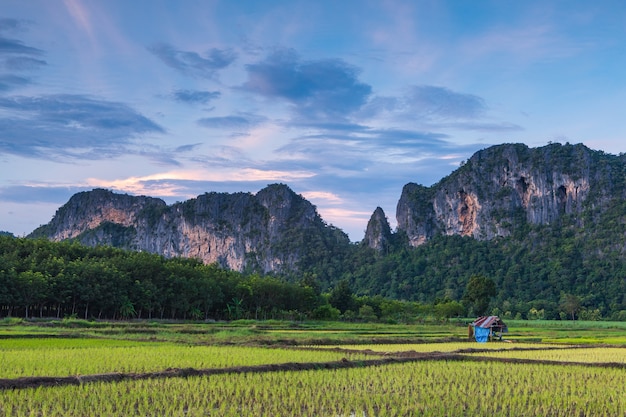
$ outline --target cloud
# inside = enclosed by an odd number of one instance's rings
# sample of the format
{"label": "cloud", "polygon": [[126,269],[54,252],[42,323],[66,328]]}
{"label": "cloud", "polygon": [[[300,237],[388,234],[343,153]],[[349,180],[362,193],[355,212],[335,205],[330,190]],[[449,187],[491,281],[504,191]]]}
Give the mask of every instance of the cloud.
{"label": "cloud", "polygon": [[13,89],[19,87],[29,84],[31,82],[28,78],[12,75],[0,75],[0,92],[8,91]]}
{"label": "cloud", "polygon": [[470,121],[465,122],[458,122],[435,124],[431,124],[431,127],[462,130],[465,131],[499,132],[506,132],[523,131],[524,129],[522,126],[508,122],[492,122]]}
{"label": "cloud", "polygon": [[194,150],[200,146],[202,145],[199,143],[196,144],[190,144],[178,146],[175,150],[175,152],[189,152]]}
{"label": "cloud", "polygon": [[207,186],[207,184],[232,183],[240,183],[242,188],[248,188],[246,184],[254,184],[255,189],[259,183],[278,182],[290,182],[301,179],[315,176],[313,172],[303,171],[291,171],[275,169],[263,169],[247,167],[233,167],[219,170],[202,168],[198,169],[187,169],[168,171],[140,177],[130,177],[113,180],[109,180],[94,178],[87,179],[86,184],[92,188],[101,187],[138,195],[150,195],[162,197],[189,198],[207,191],[216,189]]}
{"label": "cloud", "polygon": [[[25,45],[21,40],[0,36],[0,59],[4,61],[24,59],[30,57],[35,61],[40,63],[45,62],[31,57],[37,57],[44,55],[44,51],[40,49]],[[23,27],[24,21],[14,19],[0,18],[0,33],[7,31],[17,31]]]}
{"label": "cloud", "polygon": [[445,87],[429,86],[416,86],[411,88],[405,99],[409,111],[432,118],[457,119],[475,119],[483,116],[487,107],[484,100],[477,96],[470,94],[457,93]]}
{"label": "cloud", "polygon": [[[30,79],[14,73],[24,71],[37,69],[48,64],[40,58],[44,53],[43,50],[26,45],[21,40],[7,38],[0,35],[0,68],[8,71],[10,73],[0,74],[0,92],[6,92],[32,83]],[[11,19],[0,19],[0,33],[4,31],[14,31],[19,30],[22,26],[22,21]]]}
{"label": "cloud", "polygon": [[67,201],[75,193],[86,190],[84,187],[76,186],[65,186],[56,184],[34,183],[36,184],[15,185],[0,187],[0,201],[18,203],[57,203],[61,204]]}
{"label": "cloud", "polygon": [[29,57],[15,57],[4,60],[4,65],[8,70],[17,71],[32,70],[47,65],[46,61]]}
{"label": "cloud", "polygon": [[354,132],[365,131],[370,129],[368,126],[354,123],[330,122],[307,121],[305,120],[297,120],[289,123],[290,127],[309,128],[318,130],[329,131],[339,131]]}
{"label": "cloud", "polygon": [[237,58],[237,54],[231,49],[223,49],[213,48],[208,51],[202,56],[195,52],[178,50],[170,45],[163,43],[159,43],[148,48],[148,50],[160,59],[168,66],[177,70],[182,73],[193,77],[206,78],[214,78],[218,70],[226,68]]}
{"label": "cloud", "polygon": [[475,95],[456,92],[444,87],[425,85],[410,87],[401,97],[388,97],[380,96],[373,98],[361,112],[360,117],[365,119],[378,116],[389,116],[399,118],[408,118],[419,121],[463,120],[478,119],[485,116],[487,108],[485,101],[480,97]]}
{"label": "cloud", "polygon": [[22,42],[18,40],[0,37],[0,56],[11,54],[19,54],[31,56],[38,56],[43,55],[43,51],[39,49],[33,47],[27,46]]}
{"label": "cloud", "polygon": [[22,21],[16,19],[8,18],[0,18],[0,32],[7,31],[13,31],[19,29],[22,25]]}
{"label": "cloud", "polygon": [[206,104],[210,101],[219,98],[222,94],[218,91],[206,91],[190,90],[180,89],[172,92],[172,97],[175,101],[191,104]]}
{"label": "cloud", "polygon": [[300,193],[303,197],[309,200],[320,200],[330,204],[340,204],[344,201],[336,194],[331,192],[325,191],[308,191]]}
{"label": "cloud", "polygon": [[359,69],[340,59],[331,59],[302,61],[293,49],[278,49],[258,63],[246,65],[248,80],[242,85],[245,90],[271,98],[284,99],[292,104],[297,114],[306,118],[323,119],[331,119],[342,118],[356,111],[365,104],[372,91],[371,86],[358,80]]}
{"label": "cloud", "polygon": [[241,115],[235,115],[219,117],[210,117],[199,119],[197,122],[200,126],[213,129],[247,130],[252,128],[262,123],[266,120],[264,117],[245,113]]}
{"label": "cloud", "polygon": [[294,167],[300,167],[308,169],[321,169],[327,172],[333,172],[340,177],[349,176],[368,176],[368,168],[378,165],[394,165],[415,163],[431,155],[436,155],[450,151],[451,143],[446,140],[449,136],[440,133],[388,129],[370,129],[369,131],[356,133],[330,132],[321,132],[292,139],[290,143],[279,148],[276,153],[292,163]]}
{"label": "cloud", "polygon": [[34,97],[17,96],[0,98],[0,113],[4,116],[0,117],[0,152],[30,157],[40,158],[61,157],[99,159],[121,154],[127,150],[120,145],[128,145],[133,138],[145,133],[164,133],[163,129],[157,124],[123,103],[107,101],[82,95],[59,94]]}
{"label": "cloud", "polygon": [[485,147],[485,143],[455,144],[451,136],[444,133],[413,130],[371,128],[355,132],[339,131],[322,131],[293,138],[290,142],[275,151],[283,169],[308,170],[318,173],[315,179],[315,187],[353,195],[358,194],[355,190],[401,188],[406,182],[413,181],[428,185],[436,182],[456,168],[463,159],[477,150]]}

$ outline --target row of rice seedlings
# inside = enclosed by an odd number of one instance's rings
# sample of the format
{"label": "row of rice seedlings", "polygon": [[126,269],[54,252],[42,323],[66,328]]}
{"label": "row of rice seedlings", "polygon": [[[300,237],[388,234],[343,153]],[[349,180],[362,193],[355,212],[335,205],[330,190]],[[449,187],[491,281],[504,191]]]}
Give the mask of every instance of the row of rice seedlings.
{"label": "row of rice seedlings", "polygon": [[613,336],[604,334],[604,335],[598,333],[594,331],[597,336],[593,336],[585,335],[584,337],[580,336],[572,336],[570,337],[566,336],[559,338],[550,338],[546,337],[542,339],[543,342],[550,343],[563,343],[580,345],[584,344],[586,345],[601,344],[622,345],[626,345],[626,336],[622,334]]}
{"label": "row of rice seedlings", "polygon": [[337,361],[347,356],[354,360],[364,359],[364,355],[347,355],[341,352],[321,351],[301,351],[271,348],[234,346],[189,346],[164,343],[143,344],[139,346],[97,347],[89,343],[87,348],[68,348],[0,350],[0,378],[13,378],[31,376],[66,376],[121,372],[126,373],[143,373],[164,370],[168,368],[194,368],[198,369],[246,366],[295,362],[324,362]]}
{"label": "row of rice seedlings", "polygon": [[413,351],[420,353],[443,352],[453,352],[466,349],[495,350],[522,348],[527,349],[566,348],[569,346],[557,345],[551,345],[535,343],[487,343],[465,342],[448,342],[446,343],[429,343],[407,344],[378,344],[319,346],[315,346],[322,349],[327,348],[353,350],[369,350],[382,353],[392,353]]}
{"label": "row of rice seedlings", "polygon": [[515,358],[520,359],[543,360],[566,362],[593,363],[626,363],[626,348],[612,347],[591,347],[589,348],[563,349],[551,350],[529,351],[507,351],[476,353],[475,355],[492,357],[497,358]]}
{"label": "row of rice seedlings", "polygon": [[53,349],[68,349],[98,347],[125,347],[143,345],[149,346],[154,342],[141,342],[126,340],[107,339],[85,338],[55,338],[22,338],[0,339],[0,351],[17,350],[32,350],[40,349],[44,350]]}
{"label": "row of rice seedlings", "polygon": [[626,414],[626,397],[622,394],[626,382],[626,374],[621,370],[575,366],[515,365],[495,363],[421,362],[367,368],[254,374],[235,374],[215,376],[86,384],[81,386],[54,387],[0,392],[0,415],[80,416],[103,415],[112,416],[149,415],[204,416],[210,415],[229,416],[444,416],[470,415],[477,416],[545,415],[554,416],[613,416]]}

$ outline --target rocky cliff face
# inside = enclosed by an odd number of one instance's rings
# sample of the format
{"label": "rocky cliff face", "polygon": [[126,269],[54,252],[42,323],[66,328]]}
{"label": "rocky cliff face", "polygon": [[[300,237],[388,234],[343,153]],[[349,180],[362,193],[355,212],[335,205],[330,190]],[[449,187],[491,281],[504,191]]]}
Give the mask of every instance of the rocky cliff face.
{"label": "rocky cliff face", "polygon": [[[74,239],[89,245],[107,244],[126,249],[148,251],[170,257],[178,256],[198,258],[207,263],[215,263],[239,271],[249,269],[262,272],[284,272],[298,269],[301,264],[326,264],[349,246],[349,240],[342,231],[324,223],[313,205],[284,185],[275,183],[256,193],[207,193],[190,200],[169,206],[160,199],[115,194],[105,190],[78,193],[59,209],[51,222],[30,234],[55,240]],[[431,187],[410,183],[404,186],[396,211],[398,234],[391,233],[384,211],[377,207],[368,224],[363,244],[384,253],[392,242],[403,242],[405,234],[411,246],[418,246],[438,235],[460,235],[485,240],[508,236],[526,225],[559,225],[564,219],[580,228],[593,227],[599,216],[607,210],[622,214],[622,201],[626,199],[626,155],[614,156],[591,150],[582,145],[552,144],[538,149],[519,144],[506,144],[488,148],[476,153],[461,167]]]}
{"label": "rocky cliff face", "polygon": [[554,224],[565,217],[575,220],[580,227],[585,226],[585,221],[593,221],[593,212],[600,210],[612,201],[625,198],[624,173],[624,157],[608,155],[591,150],[582,145],[568,145],[552,144],[545,147],[532,149],[520,144],[506,144],[493,147],[477,152],[461,167],[450,175],[431,187],[410,183],[405,186],[398,204],[396,214],[399,229],[406,232],[411,245],[416,246],[424,243],[437,234],[469,236],[483,240],[510,235],[515,228],[525,223],[536,225]]}
{"label": "rocky cliff face", "polygon": [[363,244],[380,252],[386,252],[389,248],[392,238],[392,232],[390,226],[383,210],[378,206],[368,222],[364,238],[362,242]]}
{"label": "rocky cliff face", "polygon": [[33,232],[31,237],[46,237],[53,240],[76,239],[87,245],[105,244],[127,249],[148,251],[170,257],[178,256],[197,258],[206,263],[216,263],[234,270],[241,271],[247,268],[264,272],[282,272],[295,269],[298,262],[310,248],[304,243],[309,239],[322,243],[338,237],[347,245],[349,241],[347,235],[324,223],[313,205],[284,185],[276,184],[264,188],[255,195],[248,193],[207,193],[196,198],[169,206],[160,199],[116,194],[105,190],[96,190],[76,194],[58,210],[51,222]]}

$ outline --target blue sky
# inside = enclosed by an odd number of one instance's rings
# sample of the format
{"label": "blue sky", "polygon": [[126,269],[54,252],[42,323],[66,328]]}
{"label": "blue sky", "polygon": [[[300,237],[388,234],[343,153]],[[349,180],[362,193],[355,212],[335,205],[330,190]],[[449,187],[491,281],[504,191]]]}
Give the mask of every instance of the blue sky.
{"label": "blue sky", "polygon": [[0,228],[20,236],[49,221],[57,209],[76,192],[100,187],[126,193],[159,197],[172,204],[208,192],[256,192],[270,183],[285,183],[316,205],[324,220],[346,231],[354,242],[361,240],[370,214],[380,205],[394,227],[396,205],[404,183],[413,182],[431,186],[478,150],[495,144],[517,142],[539,147],[551,142],[583,143],[591,148],[615,154],[626,151],[626,4],[622,1],[408,1],[378,0],[311,1],[3,0],[0,12]]}

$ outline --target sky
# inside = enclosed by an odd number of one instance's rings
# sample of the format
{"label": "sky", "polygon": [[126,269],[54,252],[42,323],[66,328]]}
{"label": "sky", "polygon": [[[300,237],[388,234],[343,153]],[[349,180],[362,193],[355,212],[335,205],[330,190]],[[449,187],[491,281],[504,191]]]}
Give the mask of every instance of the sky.
{"label": "sky", "polygon": [[120,193],[158,197],[170,204],[210,192],[257,192],[269,184],[283,183],[315,205],[323,220],[347,232],[353,242],[361,240],[372,211],[381,206],[394,228],[396,207],[403,185],[412,182],[430,186],[449,174],[476,151],[500,143],[524,143],[532,147],[555,143],[578,143],[615,155],[626,151],[626,5],[625,1],[391,0],[239,0],[3,0],[0,9],[0,229],[22,237],[51,220],[56,210],[78,192],[102,187]]}

